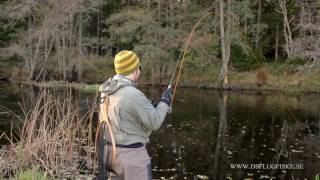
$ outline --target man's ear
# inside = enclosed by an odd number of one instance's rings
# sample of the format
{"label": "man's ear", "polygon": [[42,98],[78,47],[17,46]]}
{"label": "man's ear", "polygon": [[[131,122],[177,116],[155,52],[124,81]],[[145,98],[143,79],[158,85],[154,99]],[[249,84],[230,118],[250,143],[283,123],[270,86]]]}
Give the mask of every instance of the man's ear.
{"label": "man's ear", "polygon": [[135,72],[135,76],[136,80],[134,81],[138,81],[140,75],[139,70],[138,68]]}

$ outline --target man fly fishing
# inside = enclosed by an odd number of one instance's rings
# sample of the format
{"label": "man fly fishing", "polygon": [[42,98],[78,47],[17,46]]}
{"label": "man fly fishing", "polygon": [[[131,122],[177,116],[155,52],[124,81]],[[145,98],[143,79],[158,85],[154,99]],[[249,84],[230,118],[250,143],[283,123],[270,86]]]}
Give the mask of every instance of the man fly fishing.
{"label": "man fly fishing", "polygon": [[152,179],[151,170],[151,162],[146,149],[146,145],[149,141],[149,137],[152,131],[157,130],[163,122],[171,104],[172,96],[172,90],[170,86],[163,92],[158,104],[152,104],[142,92],[137,89],[136,85],[140,75],[141,70],[141,66],[139,58],[134,52],[124,50],[115,55],[114,64],[116,75],[105,82],[100,86],[99,90],[101,94],[100,113],[100,121],[96,137],[96,148],[98,156],[99,172],[99,179],[105,179],[130,180],[147,180]]}

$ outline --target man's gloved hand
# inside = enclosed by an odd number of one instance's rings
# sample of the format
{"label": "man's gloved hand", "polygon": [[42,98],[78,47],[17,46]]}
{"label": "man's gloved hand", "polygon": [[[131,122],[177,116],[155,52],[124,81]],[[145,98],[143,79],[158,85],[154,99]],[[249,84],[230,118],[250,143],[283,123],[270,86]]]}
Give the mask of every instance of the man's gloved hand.
{"label": "man's gloved hand", "polygon": [[151,103],[156,109],[157,105],[158,107],[159,101],[151,101]]}
{"label": "man's gloved hand", "polygon": [[169,107],[171,104],[173,93],[172,88],[170,87],[168,88],[164,91],[160,100],[160,102],[163,102],[166,103]]}

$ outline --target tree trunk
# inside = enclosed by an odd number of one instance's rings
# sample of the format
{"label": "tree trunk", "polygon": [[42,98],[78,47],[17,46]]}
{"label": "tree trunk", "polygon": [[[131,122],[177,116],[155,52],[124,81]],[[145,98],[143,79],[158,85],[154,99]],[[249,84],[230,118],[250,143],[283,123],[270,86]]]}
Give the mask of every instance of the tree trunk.
{"label": "tree trunk", "polygon": [[38,39],[35,52],[33,58],[31,60],[31,68],[28,76],[28,80],[33,80],[35,79],[35,75],[36,67],[38,63],[38,60],[40,52],[40,46],[42,39],[42,34],[40,34]]}
{"label": "tree trunk", "polygon": [[276,30],[275,45],[275,59],[278,59],[279,57],[279,26],[278,22],[276,26]]}
{"label": "tree trunk", "polygon": [[151,4],[150,0],[147,0],[147,7],[148,13],[150,10],[150,2]]}
{"label": "tree trunk", "polygon": [[63,73],[63,80],[67,80],[68,65],[66,55],[66,39],[65,34],[63,34],[62,45],[62,66],[63,64],[62,68],[63,70],[62,69]]}
{"label": "tree trunk", "polygon": [[225,65],[226,59],[226,54],[225,35],[224,18],[224,0],[220,0],[220,32],[221,42],[222,58],[222,66],[220,74],[219,79],[223,87],[223,83],[226,75]]}
{"label": "tree trunk", "polygon": [[48,48],[48,40],[50,36],[48,38],[48,31],[46,31],[45,34],[45,42],[44,55],[44,59],[42,64],[40,68],[40,70],[36,78],[35,79],[37,82],[40,79],[43,74],[49,58],[49,56],[51,52],[53,46],[54,38],[52,37]]}
{"label": "tree trunk", "polygon": [[160,21],[161,15],[161,0],[158,0],[158,17]]}
{"label": "tree trunk", "polygon": [[247,17],[243,17],[245,18],[244,21],[244,33],[246,37],[247,35]]}
{"label": "tree trunk", "polygon": [[[28,22],[28,38],[26,46],[28,50],[28,54],[26,58],[26,61],[24,65],[24,68],[26,72],[30,73],[32,68],[31,69],[32,60],[33,48],[32,44],[33,46],[32,40],[33,42],[32,37],[32,18],[31,20],[32,16],[30,14],[27,18]],[[29,81],[29,76],[28,79]]]}
{"label": "tree trunk", "polygon": [[[97,38],[98,40],[96,48],[96,56],[100,55],[99,54],[99,50],[100,46],[99,48],[100,44],[100,23],[101,19],[100,21],[101,17],[101,13],[99,9],[97,16]],[[100,0],[99,3],[100,5]]]}
{"label": "tree trunk", "polygon": [[[57,74],[56,80],[59,80],[61,75],[63,74],[62,67],[62,56],[60,55],[57,57],[58,71],[56,72]],[[61,37],[59,36],[54,37],[56,38],[55,43],[55,50],[57,54],[61,54],[61,39],[60,39]]]}
{"label": "tree trunk", "polygon": [[33,56],[32,55],[32,18],[31,20],[32,16],[30,14],[28,17],[28,37],[29,35],[28,39],[28,43],[29,57]]}
{"label": "tree trunk", "polygon": [[288,57],[289,59],[292,55],[293,51],[292,43],[293,44],[291,31],[290,24],[288,19],[288,15],[286,5],[286,1],[284,0],[280,0],[280,7],[282,11],[283,17],[283,28],[285,40],[286,44],[285,45],[285,49]]}
{"label": "tree trunk", "polygon": [[224,0],[220,0],[220,31],[222,51],[222,65],[219,77],[220,85],[222,88],[226,88],[228,85],[228,78],[227,73],[228,75],[228,65],[230,58],[230,33],[231,25],[230,16],[230,12],[231,0],[227,0],[227,5],[226,20],[227,26],[225,30],[224,5]]}
{"label": "tree trunk", "polygon": [[259,54],[260,56],[261,54],[260,40],[261,38],[261,18],[262,4],[262,0],[258,0],[258,10],[257,15],[258,13],[257,18],[257,27],[256,42],[256,47],[257,51]]}
{"label": "tree trunk", "polygon": [[80,12],[78,19],[78,25],[79,23],[78,32],[78,52],[79,50],[78,55],[79,53],[77,61],[79,62],[76,64],[77,77],[74,77],[78,80],[80,80],[82,77],[82,65],[83,57],[82,59],[83,55],[83,47],[82,49],[83,45],[83,35],[82,31],[83,33],[82,17],[82,13]]}
{"label": "tree trunk", "polygon": [[[227,27],[226,28],[226,37],[225,35],[226,40],[224,41],[226,41],[225,46],[226,44],[226,51],[227,65],[228,65],[230,58],[230,54],[231,38],[231,23],[232,25],[231,18],[231,0],[227,0],[227,4],[226,23]],[[226,82],[227,84],[229,83],[227,82]]]}

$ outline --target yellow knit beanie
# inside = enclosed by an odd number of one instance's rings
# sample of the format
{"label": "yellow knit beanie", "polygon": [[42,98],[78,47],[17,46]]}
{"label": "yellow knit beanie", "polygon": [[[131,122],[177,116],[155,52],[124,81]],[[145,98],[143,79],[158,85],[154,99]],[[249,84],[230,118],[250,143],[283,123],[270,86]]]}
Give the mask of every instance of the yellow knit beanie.
{"label": "yellow knit beanie", "polygon": [[117,74],[123,75],[126,76],[132,73],[140,67],[140,62],[139,58],[135,53],[131,51],[124,50],[116,54],[114,61],[115,70]]}

